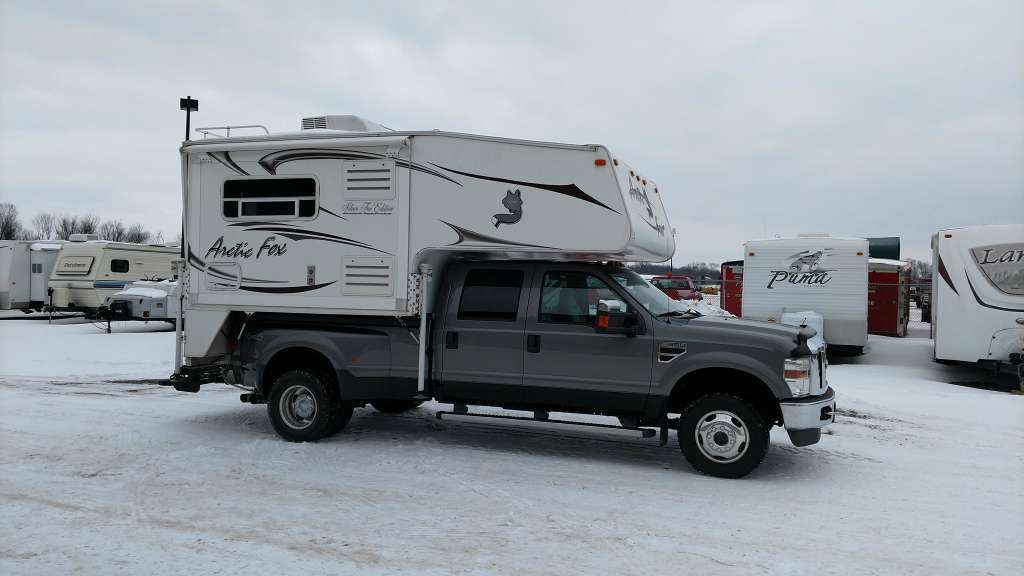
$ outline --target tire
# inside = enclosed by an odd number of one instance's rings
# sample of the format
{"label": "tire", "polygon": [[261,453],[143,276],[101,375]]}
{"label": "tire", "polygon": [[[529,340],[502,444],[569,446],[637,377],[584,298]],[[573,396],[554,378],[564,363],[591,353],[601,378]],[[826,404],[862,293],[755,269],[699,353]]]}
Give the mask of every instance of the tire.
{"label": "tire", "polygon": [[338,431],[346,425],[352,414],[352,406],[335,399],[328,388],[329,380],[324,376],[301,370],[293,370],[281,374],[273,383],[267,403],[269,418],[277,434],[287,441],[296,442],[315,442]]}
{"label": "tire", "polygon": [[398,414],[415,408],[421,405],[423,401],[411,400],[379,400],[370,403],[379,412],[390,414]]}
{"label": "tire", "polygon": [[703,396],[692,403],[681,414],[678,436],[680,447],[684,456],[693,467],[704,474],[724,478],[740,478],[747,475],[760,464],[767,452],[769,444],[769,429],[754,405],[744,399],[730,394],[716,393]]}

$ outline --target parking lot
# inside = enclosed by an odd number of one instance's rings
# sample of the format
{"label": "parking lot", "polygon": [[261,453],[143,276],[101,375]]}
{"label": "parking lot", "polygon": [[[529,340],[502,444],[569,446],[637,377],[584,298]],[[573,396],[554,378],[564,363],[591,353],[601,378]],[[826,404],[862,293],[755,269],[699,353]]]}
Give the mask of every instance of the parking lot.
{"label": "parking lot", "polygon": [[0,495],[7,529],[0,547],[0,572],[7,574],[75,573],[139,574],[299,572],[530,574],[683,572],[688,573],[1012,574],[1024,563],[1018,535],[1024,526],[1024,396],[982,388],[995,382],[984,372],[932,364],[926,324],[913,323],[909,338],[871,337],[868,354],[832,364],[830,379],[839,396],[839,418],[819,445],[796,449],[777,428],[765,463],[747,479],[731,481],[700,476],[683,461],[673,436],[667,448],[627,432],[467,418],[436,421],[434,403],[397,417],[359,408],[347,430],[318,444],[288,444],[273,434],[263,407],[239,404],[235,388],[210,384],[199,394],[180,393],[152,384],[170,373],[174,333],[158,324],[118,323],[110,336],[88,322],[63,320],[51,326],[44,321],[0,322],[0,403],[6,415],[0,426]]}

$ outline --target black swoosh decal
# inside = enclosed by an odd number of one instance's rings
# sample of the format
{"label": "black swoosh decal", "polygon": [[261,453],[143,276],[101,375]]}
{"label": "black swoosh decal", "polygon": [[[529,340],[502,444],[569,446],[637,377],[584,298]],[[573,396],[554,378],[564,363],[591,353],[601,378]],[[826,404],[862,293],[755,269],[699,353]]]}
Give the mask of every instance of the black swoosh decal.
{"label": "black swoosh decal", "polygon": [[[230,156],[230,152],[224,151],[226,152],[208,152],[207,155],[231,170],[241,175],[249,176],[249,174],[236,163]],[[223,157],[219,156],[223,154]]]}
{"label": "black swoosh decal", "polygon": [[393,161],[400,167],[422,172],[445,180],[461,187],[461,183],[427,166],[398,158],[392,158],[385,155],[371,152],[334,149],[298,149],[294,150],[286,150],[268,154],[259,160],[259,164],[270,174],[276,174],[277,169],[281,164],[295,160],[318,159],[358,160],[363,159],[380,159]]}
{"label": "black swoosh decal", "polygon": [[346,220],[348,219],[322,206],[320,206],[320,210],[321,212],[325,212],[342,220]]}
{"label": "black swoosh decal", "polygon": [[246,231],[263,231],[274,232],[295,241],[299,241],[307,239],[320,240],[359,247],[379,252],[385,254],[392,255],[391,253],[375,248],[368,244],[347,238],[334,235],[322,232],[292,228],[258,227],[246,228]]}
{"label": "black swoosh decal", "polygon": [[240,286],[241,290],[264,293],[273,293],[277,294],[292,293],[300,293],[319,289],[337,283],[335,281],[325,283],[305,286],[283,287],[266,287]]}
{"label": "black swoosh decal", "polygon": [[500,245],[524,247],[557,249],[553,247],[513,242],[475,232],[450,223],[443,220],[438,220],[451,228],[459,237],[457,241],[448,246],[455,246],[467,241],[472,242],[481,242]]}
{"label": "black swoosh decal", "polygon": [[1001,307],[993,305],[988,304],[982,301],[975,289],[965,268],[965,275],[967,278],[968,284],[977,302],[982,306],[988,308],[1002,311],[1017,312],[1024,312],[1024,309],[1018,309]]}
{"label": "black swoosh decal", "polygon": [[452,169],[434,163],[433,165],[445,170],[461,175],[484,180],[507,183],[515,185],[542,189],[569,196],[575,198],[600,206],[617,214],[621,214],[619,212],[586,193],[573,183],[571,184],[553,184],[535,183],[502,178],[475,174]]}
{"label": "black swoosh decal", "polygon": [[938,257],[938,270],[941,277],[954,292],[955,294],[959,295],[958,291],[953,284],[948,272],[940,255]]}

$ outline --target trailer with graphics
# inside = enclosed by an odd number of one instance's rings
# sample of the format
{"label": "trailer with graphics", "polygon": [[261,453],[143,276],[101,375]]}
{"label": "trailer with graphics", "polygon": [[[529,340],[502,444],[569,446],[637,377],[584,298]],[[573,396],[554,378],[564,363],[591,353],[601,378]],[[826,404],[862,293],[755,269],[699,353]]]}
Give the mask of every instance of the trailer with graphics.
{"label": "trailer with graphics", "polygon": [[998,369],[1002,366],[1021,365],[1021,355],[1024,350],[1024,224],[963,227],[940,230],[932,237],[933,271],[931,298],[931,325],[934,342],[934,357],[936,361],[981,364]]}
{"label": "trailer with graphics", "polygon": [[784,313],[811,310],[821,314],[824,319],[824,337],[831,352],[861,354],[867,343],[868,316],[868,241],[861,238],[842,238],[821,234],[805,234],[798,237],[748,241],[745,245],[742,290],[742,310],[744,318],[779,322]]}
{"label": "trailer with graphics", "polygon": [[162,245],[137,244],[99,240],[69,242],[65,244],[51,274],[47,298],[47,307],[53,310],[81,312],[91,317],[97,314],[107,298],[123,290],[127,284],[140,280],[164,280],[173,278],[172,261],[178,257],[179,248]]}
{"label": "trailer with graphics", "polygon": [[[396,132],[356,117],[305,118],[300,132],[196,140],[182,145],[184,236],[175,372],[166,384],[193,393],[206,383],[225,382],[245,389],[242,401],[265,405],[276,433],[289,441],[316,441],[344,428],[355,408],[370,405],[382,412],[407,411],[430,399],[454,406],[437,416],[523,418],[567,424],[550,413],[571,412],[616,416],[621,427],[666,441],[669,429],[677,430],[681,451],[700,471],[737,478],[756,467],[768,449],[770,427],[784,425],[796,446],[816,443],[833,417],[834,395],[827,382],[823,353],[808,346],[814,330],[706,316],[672,299],[623,265],[627,262],[664,262],[673,254],[674,244],[657,184],[604,146],[561,144],[442,132]],[[471,405],[529,411],[533,417],[475,412]]]}

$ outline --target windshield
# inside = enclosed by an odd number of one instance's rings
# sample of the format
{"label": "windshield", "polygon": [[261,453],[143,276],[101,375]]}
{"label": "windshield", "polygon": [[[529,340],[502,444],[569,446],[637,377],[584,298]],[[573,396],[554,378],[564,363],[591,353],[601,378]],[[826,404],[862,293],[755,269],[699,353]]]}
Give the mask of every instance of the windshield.
{"label": "windshield", "polygon": [[618,269],[609,272],[609,276],[622,286],[650,313],[657,316],[674,311],[685,312],[689,310],[689,306],[673,299],[636,273],[627,269]]}

